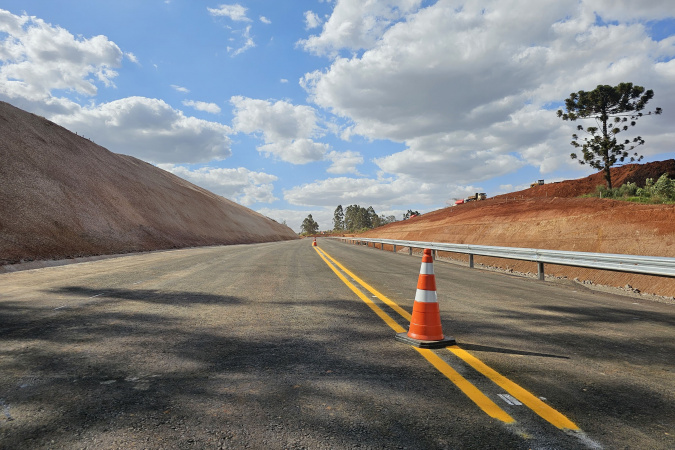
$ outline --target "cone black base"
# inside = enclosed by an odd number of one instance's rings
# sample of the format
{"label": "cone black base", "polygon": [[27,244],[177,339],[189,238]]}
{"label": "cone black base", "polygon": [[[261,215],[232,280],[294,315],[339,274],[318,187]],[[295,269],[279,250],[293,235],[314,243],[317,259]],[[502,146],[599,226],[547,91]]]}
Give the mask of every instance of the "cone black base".
{"label": "cone black base", "polygon": [[442,340],[437,341],[433,341],[421,340],[410,338],[406,332],[396,334],[395,339],[405,343],[419,348],[432,349],[441,348],[456,344],[456,340],[452,337],[445,336]]}

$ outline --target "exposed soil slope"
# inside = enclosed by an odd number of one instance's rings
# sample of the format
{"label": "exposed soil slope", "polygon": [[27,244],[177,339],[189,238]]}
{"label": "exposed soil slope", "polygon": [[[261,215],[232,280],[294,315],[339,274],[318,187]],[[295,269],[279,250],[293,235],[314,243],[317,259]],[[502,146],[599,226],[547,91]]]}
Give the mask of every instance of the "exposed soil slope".
{"label": "exposed soil slope", "polygon": [[[584,178],[540,185],[527,189],[494,197],[495,199],[506,198],[559,197],[576,197],[586,194],[594,193],[597,186],[606,184],[603,172],[599,172]],[[655,181],[665,173],[671,178],[675,178],[675,160],[671,159],[647,164],[632,164],[611,168],[612,183],[613,187],[618,187],[626,183],[631,182],[643,187],[647,178],[651,178]]]}
{"label": "exposed soil slope", "polygon": [[[540,186],[486,200],[442,209],[406,221],[398,222],[376,229],[362,235],[368,237],[528,248],[554,249],[576,251],[675,257],[675,205],[645,205],[619,201],[593,198],[576,198],[575,196],[594,191],[596,185],[605,182],[600,173],[587,178]],[[640,291],[675,297],[675,280],[671,279],[546,265],[546,273],[621,287],[629,284]],[[635,180],[641,185],[645,178],[657,178],[664,172],[675,173],[675,161],[671,160],[641,166],[633,165],[618,168],[616,180]],[[475,261],[525,272],[537,272],[535,263],[476,257]],[[549,187],[548,197],[543,191]]]}
{"label": "exposed soil slope", "polygon": [[289,228],[251,210],[196,186],[176,176],[130,156],[115,154],[45,119],[0,101],[0,265],[24,260],[53,259],[206,245],[248,243],[294,239],[298,236]]}

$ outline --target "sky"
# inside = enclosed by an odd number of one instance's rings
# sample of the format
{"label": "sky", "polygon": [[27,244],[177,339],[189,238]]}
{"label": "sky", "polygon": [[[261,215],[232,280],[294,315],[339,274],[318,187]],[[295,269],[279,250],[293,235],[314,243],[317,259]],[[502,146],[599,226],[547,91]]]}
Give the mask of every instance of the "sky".
{"label": "sky", "polygon": [[522,189],[537,179],[552,181],[585,177],[595,171],[570,159],[570,141],[576,125],[555,116],[570,93],[628,81],[656,92],[647,109],[663,108],[663,115],[642,118],[626,137],[642,136],[647,143],[639,148],[645,162],[675,158],[675,10],[671,0],[462,0],[242,0],[236,3],[195,0],[0,0],[0,100],[47,118],[115,152],[137,157],[298,230],[309,213],[324,231],[332,228],[335,206],[356,204],[399,219],[409,209],[425,212],[443,208],[477,191],[490,196]]}

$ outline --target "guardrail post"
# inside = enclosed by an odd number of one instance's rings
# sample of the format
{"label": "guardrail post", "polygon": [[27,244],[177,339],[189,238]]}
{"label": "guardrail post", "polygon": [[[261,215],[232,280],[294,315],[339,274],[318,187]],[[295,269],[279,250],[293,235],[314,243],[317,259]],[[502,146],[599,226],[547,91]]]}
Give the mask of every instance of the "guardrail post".
{"label": "guardrail post", "polygon": [[545,279],[544,268],[544,263],[542,262],[537,262],[538,272],[538,279],[542,281],[546,280]]}
{"label": "guardrail post", "polygon": [[469,266],[470,268],[474,268],[474,256],[473,254],[469,254]]}
{"label": "guardrail post", "polygon": [[395,243],[393,246],[393,252],[396,253],[397,251],[397,247]]}
{"label": "guardrail post", "polygon": [[436,260],[437,254],[436,250],[432,250],[432,256],[433,260]]}
{"label": "guardrail post", "polygon": [[412,247],[408,247],[409,249],[409,256],[412,256],[413,252],[413,248]]}

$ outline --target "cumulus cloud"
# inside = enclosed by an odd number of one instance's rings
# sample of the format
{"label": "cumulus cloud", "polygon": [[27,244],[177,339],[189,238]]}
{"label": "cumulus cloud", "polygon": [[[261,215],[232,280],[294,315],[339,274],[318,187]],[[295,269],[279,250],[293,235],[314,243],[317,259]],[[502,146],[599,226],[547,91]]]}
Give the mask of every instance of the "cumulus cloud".
{"label": "cumulus cloud", "polygon": [[271,20],[264,16],[260,16],[259,19],[262,23],[266,24],[270,24],[272,23]]}
{"label": "cumulus cloud", "polygon": [[257,147],[258,151],[268,156],[272,156],[277,157],[281,160],[295,164],[305,164],[310,162],[322,160],[329,147],[327,144],[315,142],[310,139],[301,138],[285,141],[280,141],[268,143]]}
{"label": "cumulus cloud", "polygon": [[224,159],[231,155],[229,135],[231,129],[224,125],[186,116],[180,111],[174,109],[162,100],[139,97],[130,97],[111,102],[87,107],[74,106],[68,114],[56,114],[50,119],[69,129],[87,137],[94,137],[96,142],[115,152],[131,155],[155,163],[193,163]]}
{"label": "cumulus cloud", "polygon": [[318,124],[315,109],[309,106],[301,105],[296,105],[283,101],[272,102],[267,100],[253,99],[240,96],[233,96],[230,101],[234,108],[233,127],[235,131],[251,134],[261,134],[265,143],[257,148],[260,152],[294,164],[303,164],[313,161],[322,160],[328,148],[327,144],[315,142],[312,138],[320,136],[322,132]]}
{"label": "cumulus cloud", "polygon": [[323,22],[321,18],[315,13],[311,11],[307,11],[304,13],[305,21],[305,28],[307,29],[311,29],[316,28],[322,25]]}
{"label": "cumulus cloud", "polygon": [[197,110],[207,112],[214,114],[218,114],[221,112],[221,108],[217,105],[213,103],[204,102],[200,101],[185,100],[181,103],[186,106],[192,107]]}
{"label": "cumulus cloud", "polygon": [[477,192],[477,188],[472,186],[460,186],[453,183],[422,183],[410,177],[402,176],[400,177],[384,177],[376,179],[341,177],[331,178],[301,185],[284,191],[284,199],[293,205],[306,206],[312,205],[335,208],[339,204],[343,205],[356,204],[373,206],[377,212],[382,209],[390,209],[398,205],[403,206],[416,204],[437,205],[440,199],[446,200],[455,197],[461,197],[472,192]]}
{"label": "cumulus cloud", "polygon": [[[153,162],[179,163],[198,162],[227,158],[230,154],[229,127],[187,116],[160,100],[141,97],[132,97],[101,104],[93,102],[84,107],[68,98],[54,96],[53,91],[70,91],[91,97],[97,94],[99,86],[112,87],[117,74],[112,68],[121,65],[124,54],[116,44],[102,35],[91,38],[75,37],[64,29],[28,15],[17,16],[0,9],[0,35],[6,34],[0,45],[0,99],[9,101],[16,106],[43,116],[116,152],[132,155]],[[193,103],[194,107],[214,110],[209,104]],[[183,92],[190,91],[174,84],[173,89]],[[134,61],[134,54],[126,53],[128,59]]]}
{"label": "cumulus cloud", "polygon": [[256,209],[257,212],[275,220],[280,223],[285,223],[296,232],[300,234],[302,221],[310,214],[312,214],[313,218],[320,226],[320,230],[324,230],[332,228],[332,224],[333,210],[329,211],[326,209],[301,210],[283,209],[275,209],[265,207]]}
{"label": "cumulus cloud", "polygon": [[[573,91],[593,89],[597,85],[630,81],[655,90],[654,106],[664,106],[664,115],[639,122],[639,129],[655,133],[647,139],[652,148],[640,148],[645,152],[663,153],[672,151],[671,146],[652,147],[666,140],[675,111],[662,101],[675,96],[675,37],[656,42],[649,37],[644,20],[675,16],[667,2],[630,3],[626,1],[555,0],[530,3],[503,0],[463,2],[460,8],[454,0],[440,0],[420,10],[417,2],[378,2],[378,7],[366,2],[362,12],[350,1],[338,1],[320,36],[311,37],[302,43],[307,51],[326,54],[331,51],[365,49],[364,53],[335,58],[328,69],[305,74],[301,81],[312,102],[351,122],[346,133],[406,143],[407,150],[375,160],[384,172],[441,183],[449,177],[458,182],[481,180],[511,172],[525,165],[534,165],[544,172],[573,166],[569,159],[570,126],[555,117],[550,105],[560,104]],[[383,24],[366,26],[369,17],[385,17]]]}
{"label": "cumulus cloud", "polygon": [[31,101],[39,101],[48,98],[53,90],[64,90],[90,96],[95,95],[98,89],[96,82],[108,87],[114,86],[113,80],[118,74],[113,68],[120,66],[124,55],[118,46],[104,36],[97,36],[87,39],[74,36],[63,28],[49,24],[40,19],[25,15],[18,16],[0,8],[0,36],[6,35],[0,43],[0,95],[9,99],[19,98]]}
{"label": "cumulus cloud", "polygon": [[325,157],[332,162],[331,166],[327,169],[327,173],[340,174],[350,173],[358,175],[357,165],[363,164],[364,159],[359,152],[349,151],[341,152],[335,151],[331,151]]}
{"label": "cumulus cloud", "polygon": [[212,16],[227,17],[234,21],[250,22],[251,20],[246,16],[247,8],[239,4],[223,4],[216,8],[206,8]]}
{"label": "cumulus cloud", "polygon": [[[332,54],[341,49],[348,49],[354,51],[371,48],[378,41],[384,30],[388,29],[391,25],[419,8],[422,0],[337,0],[332,14],[323,27],[321,34],[311,36],[307,39],[298,42],[304,49],[312,53],[320,55]],[[315,13],[308,11],[304,15],[307,29],[319,27],[322,21]]]}
{"label": "cumulus cloud", "polygon": [[208,190],[244,205],[251,205],[257,203],[270,203],[278,199],[273,194],[273,182],[279,180],[276,176],[262,172],[257,172],[244,168],[221,168],[207,167],[191,170],[187,167],[173,164],[158,164],[159,167]]}

